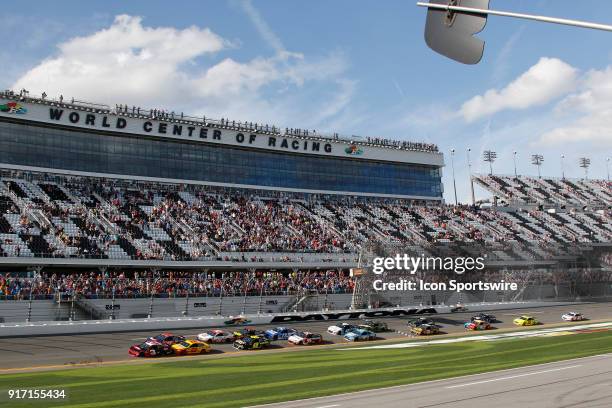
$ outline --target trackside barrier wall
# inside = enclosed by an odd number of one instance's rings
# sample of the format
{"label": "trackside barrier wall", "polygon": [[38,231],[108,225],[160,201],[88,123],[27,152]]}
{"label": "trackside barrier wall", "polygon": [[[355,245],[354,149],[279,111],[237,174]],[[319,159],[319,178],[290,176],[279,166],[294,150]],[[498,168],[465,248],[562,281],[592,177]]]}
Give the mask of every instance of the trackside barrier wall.
{"label": "trackside barrier wall", "polygon": [[[392,317],[411,316],[423,314],[432,314],[451,313],[451,306],[416,306],[399,308],[337,311],[328,313],[312,312],[237,316],[233,317],[214,317],[208,316],[194,317],[104,320],[58,322],[54,321],[29,323],[6,323],[0,324],[0,337],[15,337],[49,335],[62,335],[127,331],[138,331],[149,330],[153,331],[194,328],[205,328],[231,326],[238,324],[258,325],[263,324],[274,324],[283,325],[298,322],[353,319],[372,317]],[[487,311],[566,305],[568,302],[510,302],[508,303],[499,303],[466,305],[470,312]]]}

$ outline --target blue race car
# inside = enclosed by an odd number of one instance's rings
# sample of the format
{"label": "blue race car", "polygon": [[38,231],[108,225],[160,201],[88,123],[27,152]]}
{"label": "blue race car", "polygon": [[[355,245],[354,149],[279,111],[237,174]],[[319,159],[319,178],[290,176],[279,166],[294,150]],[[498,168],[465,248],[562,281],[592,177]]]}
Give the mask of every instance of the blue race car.
{"label": "blue race car", "polygon": [[363,329],[359,328],[355,328],[344,335],[345,340],[354,342],[357,341],[366,341],[375,340],[377,337],[375,333],[368,330]]}
{"label": "blue race car", "polygon": [[295,329],[283,327],[275,327],[277,328],[266,330],[264,336],[270,340],[287,340],[289,337],[297,332]]}

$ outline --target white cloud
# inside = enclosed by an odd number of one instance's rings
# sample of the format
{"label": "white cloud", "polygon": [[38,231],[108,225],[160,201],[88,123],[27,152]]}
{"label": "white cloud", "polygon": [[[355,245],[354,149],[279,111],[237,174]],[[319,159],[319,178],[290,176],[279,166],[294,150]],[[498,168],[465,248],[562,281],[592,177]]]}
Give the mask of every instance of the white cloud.
{"label": "white cloud", "polygon": [[282,54],[286,52],[285,48],[280,39],[273,31],[262,17],[257,9],[252,5],[251,0],[242,0],[241,5],[243,10],[249,18],[262,38],[279,54]]}
{"label": "white cloud", "polygon": [[612,65],[603,70],[594,70],[587,73],[582,80],[578,90],[561,101],[555,109],[557,116],[565,119],[563,124],[543,134],[540,139],[541,143],[546,144],[591,142],[599,146],[612,146]]}
{"label": "white cloud", "polygon": [[501,90],[491,89],[480,95],[473,97],[462,105],[460,112],[466,121],[471,122],[483,117],[489,116],[504,110],[521,110],[546,104],[566,94],[574,89],[576,85],[577,70],[560,59],[543,57],[531,68]]}
{"label": "white cloud", "polygon": [[[41,62],[12,84],[14,89],[26,88],[34,94],[45,92],[51,96],[59,96],[106,103],[112,106],[116,103],[168,109],[194,114],[270,123],[292,126],[317,126],[316,119],[325,119],[338,113],[351,99],[353,89],[347,86],[351,81],[343,76],[348,64],[340,53],[314,57],[284,51],[270,57],[260,56],[248,61],[238,61],[229,57],[218,60],[219,55],[236,45],[205,28],[193,26],[183,29],[168,27],[146,27],[140,17],[121,15],[108,27],[89,35],[75,38],[58,45],[57,54]],[[336,91],[343,95],[343,99],[331,99],[312,94],[313,90]],[[276,38],[248,1],[249,8],[268,37]],[[309,123],[294,123],[295,112],[306,118]],[[278,39],[276,45],[283,46]]]}

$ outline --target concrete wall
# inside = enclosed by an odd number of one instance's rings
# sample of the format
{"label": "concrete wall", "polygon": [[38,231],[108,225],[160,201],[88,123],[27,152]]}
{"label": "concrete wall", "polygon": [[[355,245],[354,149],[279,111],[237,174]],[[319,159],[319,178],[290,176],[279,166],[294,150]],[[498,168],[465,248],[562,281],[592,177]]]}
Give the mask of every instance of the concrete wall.
{"label": "concrete wall", "polygon": [[[122,331],[132,331],[149,330],[154,331],[187,328],[197,328],[220,327],[226,326],[230,317],[199,316],[201,317],[183,317],[139,319],[101,320],[58,322],[8,323],[0,324],[0,337],[12,337],[50,335],[65,335],[91,333],[106,333]],[[491,311],[503,309],[515,309],[552,306],[569,303],[551,302],[513,302],[511,303],[497,303],[466,305],[471,312],[486,311]],[[314,312],[306,313],[246,315],[240,317],[247,319],[249,325],[268,324],[275,318],[289,315],[304,318]],[[388,309],[373,309],[357,311],[344,311],[346,315],[341,318],[362,318],[364,313],[381,313],[377,316],[381,316],[386,312],[393,313],[394,308]],[[436,313],[450,313],[450,306],[435,306]],[[422,308],[415,306],[411,308],[417,315]],[[336,311],[337,315],[344,312]],[[404,311],[410,307],[403,307]]]}

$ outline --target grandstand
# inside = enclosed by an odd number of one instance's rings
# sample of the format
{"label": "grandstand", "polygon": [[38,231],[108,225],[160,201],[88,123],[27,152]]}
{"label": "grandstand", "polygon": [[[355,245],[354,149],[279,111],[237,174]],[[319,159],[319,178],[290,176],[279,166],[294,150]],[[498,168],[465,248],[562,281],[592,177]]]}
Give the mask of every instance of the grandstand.
{"label": "grandstand", "polygon": [[551,206],[576,207],[580,208],[587,207],[593,209],[605,208],[609,209],[612,205],[612,185],[609,181],[581,179],[555,178],[536,178],[525,176],[476,175],[472,178],[480,185],[508,203],[515,204],[537,204]]}
{"label": "grandstand", "polygon": [[[0,288],[5,299],[25,305],[29,299],[55,306],[54,311],[27,317],[43,319],[173,316],[180,314],[232,314],[267,311],[310,310],[406,304],[455,303],[463,299],[448,293],[405,295],[376,293],[350,275],[350,270],[366,262],[375,243],[377,253],[452,254],[487,254],[488,275],[511,276],[523,282],[519,293],[499,293],[487,300],[588,296],[591,290],[571,282],[591,285],[610,281],[609,270],[601,267],[600,252],[612,243],[610,182],[475,176],[475,181],[510,204],[555,204],[557,211],[519,205],[489,208],[443,205],[441,177],[443,157],[433,145],[369,138],[326,136],[307,131],[231,121],[189,117],[156,110],[48,100],[7,92],[0,94],[0,212]],[[0,303],[0,319],[16,319],[15,304]],[[535,293],[527,288],[535,282],[548,288]],[[122,310],[107,299],[123,299]],[[597,248],[595,260],[584,256]],[[430,274],[427,279],[442,279],[442,275]],[[559,285],[570,288],[560,296]],[[478,293],[471,293],[474,299],[486,300]]]}

